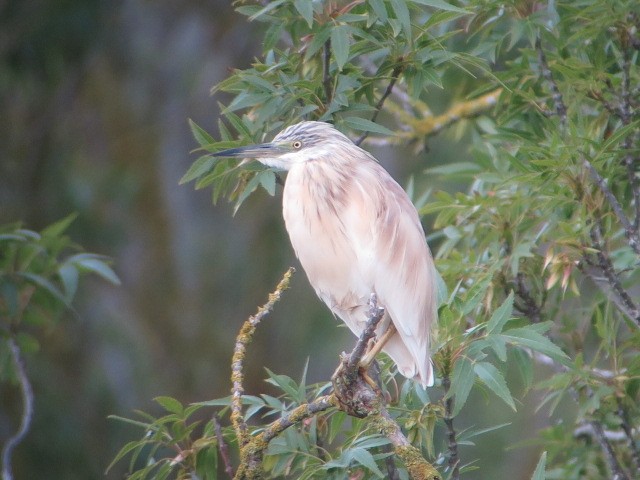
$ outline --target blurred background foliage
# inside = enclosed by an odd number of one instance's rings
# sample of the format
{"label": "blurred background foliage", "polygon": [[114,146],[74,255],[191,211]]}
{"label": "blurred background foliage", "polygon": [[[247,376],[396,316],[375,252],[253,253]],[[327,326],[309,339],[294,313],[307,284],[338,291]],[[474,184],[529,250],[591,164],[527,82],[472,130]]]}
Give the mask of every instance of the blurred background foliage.
{"label": "blurred background foliage", "polygon": [[[8,0],[0,4],[0,225],[21,220],[26,227],[37,231],[75,211],[78,216],[66,233],[86,250],[111,256],[121,287],[88,277],[80,286],[72,315],[39,335],[40,351],[27,362],[36,398],[33,429],[15,454],[15,478],[100,478],[120,447],[138,432],[124,424],[106,420],[108,414],[128,415],[135,408],[159,415],[161,409],[150,399],[163,394],[187,403],[225,396],[229,390],[230,359],[235,335],[242,322],[260,304],[287,266],[297,264],[282,225],[279,198],[258,190],[233,217],[233,206],[222,202],[212,208],[210,192],[177,185],[196,156],[187,153],[196,147],[186,119],[191,118],[208,132],[218,133],[219,101],[228,106],[236,96],[237,85],[223,84],[212,98],[209,89],[230,76],[231,69],[252,69],[277,32],[235,13],[228,2],[115,1],[81,0]],[[246,362],[246,392],[276,392],[264,379],[263,367],[298,379],[309,356],[307,383],[325,381],[334,370],[338,353],[351,347],[353,340],[320,303],[300,273],[273,316],[258,332]],[[403,186],[415,173],[415,198],[428,190],[463,192],[475,181],[487,199],[503,165],[491,143],[509,142],[509,132],[495,130],[493,122],[481,117],[475,122],[460,121],[423,144],[424,138],[391,147],[373,142],[365,145]],[[490,24],[507,13],[511,21],[496,22],[497,28],[480,29],[485,36],[452,36],[447,47],[452,51],[467,49],[505,75],[499,81],[521,86],[501,120],[524,119],[532,122],[518,128],[540,132],[547,128],[544,109],[526,116],[535,95],[545,95],[530,68],[537,28],[546,22],[555,25],[553,2],[505,1],[472,1],[481,11],[474,26]],[[469,457],[461,445],[465,462],[477,457],[482,478],[530,478],[540,455],[538,446],[525,445],[509,450],[534,431],[548,426],[547,411],[535,411],[545,391],[529,391],[508,371],[508,383],[518,402],[516,415],[496,397],[474,388],[466,405],[478,402],[483,409],[464,408],[455,420],[462,428],[509,424],[484,436]],[[436,113],[485,90],[462,68],[443,68],[421,98]],[[441,193],[425,220],[427,226],[438,214],[442,232],[432,242],[446,257],[469,231],[443,228],[456,219],[447,209],[476,211],[472,198]],[[19,390],[2,383],[0,440],[15,431],[20,409]],[[561,59],[574,60],[576,71],[588,63],[615,76],[620,70],[599,56],[579,64],[568,52],[572,46],[547,35]],[[476,159],[488,172],[478,181],[474,167],[446,179],[434,167]],[[602,2],[592,1],[574,8],[603,7],[591,11],[593,36],[602,43],[608,17]],[[550,256],[557,273],[555,295],[563,298],[559,281],[573,256]],[[569,431],[550,428],[543,433],[548,444],[562,445]],[[254,137],[280,129],[266,118],[255,124]],[[121,478],[128,465],[116,464],[108,478]],[[471,145],[482,137],[492,139],[471,154]],[[463,64],[477,74],[480,67],[470,56]],[[336,63],[349,66],[344,51],[336,53]],[[524,150],[535,157],[536,135]],[[493,228],[490,217],[477,220],[489,231]],[[435,58],[434,67],[460,58]],[[478,250],[495,240],[480,238]],[[580,102],[566,90],[571,106]],[[451,272],[456,259],[443,261]],[[538,272],[542,258],[530,267]],[[467,263],[456,266],[463,276]],[[532,197],[549,191],[533,189]],[[592,345],[599,340],[585,335]]]}

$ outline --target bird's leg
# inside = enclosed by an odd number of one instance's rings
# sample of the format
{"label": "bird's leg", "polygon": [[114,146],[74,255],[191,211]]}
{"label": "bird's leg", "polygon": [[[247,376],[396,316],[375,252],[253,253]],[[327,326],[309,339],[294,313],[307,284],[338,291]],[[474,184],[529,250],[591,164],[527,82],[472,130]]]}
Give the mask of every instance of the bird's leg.
{"label": "bird's leg", "polygon": [[376,355],[380,352],[390,338],[391,336],[395,334],[397,330],[392,322],[390,322],[388,328],[382,335],[373,345],[367,352],[363,357],[360,362],[360,366],[367,369],[374,359]]}

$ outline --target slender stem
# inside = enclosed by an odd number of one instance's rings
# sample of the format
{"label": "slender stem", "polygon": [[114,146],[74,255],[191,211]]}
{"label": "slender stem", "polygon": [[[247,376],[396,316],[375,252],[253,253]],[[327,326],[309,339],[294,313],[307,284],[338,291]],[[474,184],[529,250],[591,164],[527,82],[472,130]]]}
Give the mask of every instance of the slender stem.
{"label": "slender stem", "polygon": [[[385,91],[380,99],[377,103],[375,107],[374,112],[371,119],[372,122],[375,122],[386,100],[392,92],[395,85],[398,79],[404,68],[404,66],[401,61],[393,70],[391,75],[391,79]],[[359,146],[367,137],[369,134],[369,132],[365,132],[356,140],[355,144]]]}
{"label": "slender stem", "polygon": [[322,81],[325,93],[325,98],[327,109],[331,103],[333,95],[332,80],[330,73],[331,44],[330,38],[326,40],[324,45],[323,66],[323,81]]}
{"label": "slender stem", "polygon": [[[451,396],[445,399],[445,412],[444,421],[447,428],[448,444],[449,453],[448,466],[452,471],[450,479],[453,480],[459,480],[460,475],[459,466],[459,459],[458,446],[456,436],[456,432],[453,423],[454,419],[453,414],[453,404],[454,398]],[[445,396],[447,396],[451,386],[449,373],[447,370],[443,375],[443,387],[445,392]]]}
{"label": "slender stem", "polygon": [[11,464],[11,460],[14,449],[24,440],[31,426],[33,416],[34,406],[33,391],[27,375],[25,366],[22,358],[20,349],[12,335],[7,340],[9,346],[12,359],[22,395],[23,411],[20,426],[16,433],[7,440],[2,450],[2,480],[13,480]]}
{"label": "slender stem", "polygon": [[242,396],[244,392],[243,385],[244,375],[243,371],[244,367],[244,360],[247,347],[251,342],[257,326],[265,316],[271,312],[275,304],[280,298],[284,290],[288,288],[291,277],[295,271],[291,266],[284,275],[273,293],[269,295],[269,301],[259,308],[257,313],[249,318],[243,325],[237,337],[232,360],[232,373],[231,378],[233,385],[232,392],[231,419],[240,447],[246,445],[249,441],[248,429],[242,413]]}
{"label": "slender stem", "polygon": [[538,54],[538,58],[542,75],[549,84],[552,94],[552,98],[556,114],[557,114],[560,119],[561,128],[565,129],[567,122],[567,109],[561,93],[550,69],[543,49],[542,49],[540,37],[536,37],[535,48]]}
{"label": "slender stem", "polygon": [[[585,157],[583,164],[588,171],[591,177],[605,197],[621,225],[623,227],[631,248],[640,256],[640,236],[631,224],[619,202],[608,186],[605,180],[588,160]],[[633,176],[635,177],[635,172]]]}
{"label": "slender stem", "polygon": [[617,402],[618,410],[615,412],[620,419],[620,426],[623,431],[624,432],[628,447],[630,451],[633,462],[636,475],[640,478],[640,451],[634,437],[634,434],[629,417],[628,412],[624,407],[621,400],[618,397]]}
{"label": "slender stem", "polygon": [[225,473],[227,474],[229,478],[234,478],[234,472],[232,464],[230,458],[228,445],[225,440],[222,434],[220,423],[216,414],[212,419],[214,425],[215,433],[218,444],[218,448],[223,461]]}
{"label": "slender stem", "polygon": [[640,326],[640,310],[633,300],[628,292],[624,289],[607,251],[602,235],[601,222],[597,219],[590,231],[590,235],[593,242],[593,246],[597,251],[596,256],[598,260],[598,266],[607,280],[609,286],[619,299],[624,307],[624,312],[634,321]]}
{"label": "slender stem", "polygon": [[601,423],[596,421],[590,421],[589,423],[592,427],[594,436],[600,445],[612,475],[612,480],[630,480],[626,473],[622,468],[619,463],[612,446],[608,439],[607,439]]}

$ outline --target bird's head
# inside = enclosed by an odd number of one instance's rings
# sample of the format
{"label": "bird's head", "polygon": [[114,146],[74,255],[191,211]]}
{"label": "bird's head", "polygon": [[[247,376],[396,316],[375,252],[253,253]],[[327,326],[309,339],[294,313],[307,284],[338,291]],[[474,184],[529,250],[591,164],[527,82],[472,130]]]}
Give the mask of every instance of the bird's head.
{"label": "bird's head", "polygon": [[230,157],[253,158],[268,166],[284,170],[289,170],[295,165],[321,158],[327,155],[336,154],[339,147],[357,148],[349,139],[330,124],[324,122],[304,121],[286,128],[275,136],[272,142],[229,149],[212,154],[216,157]]}

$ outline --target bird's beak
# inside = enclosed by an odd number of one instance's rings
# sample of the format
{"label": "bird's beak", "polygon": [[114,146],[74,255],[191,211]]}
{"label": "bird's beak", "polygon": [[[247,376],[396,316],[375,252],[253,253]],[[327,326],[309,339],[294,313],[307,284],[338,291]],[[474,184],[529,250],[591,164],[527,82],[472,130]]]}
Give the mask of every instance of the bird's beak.
{"label": "bird's beak", "polygon": [[253,145],[229,149],[212,154],[215,157],[230,157],[253,158],[259,159],[260,158],[272,158],[280,156],[288,151],[286,148],[274,143],[267,143],[263,144]]}

